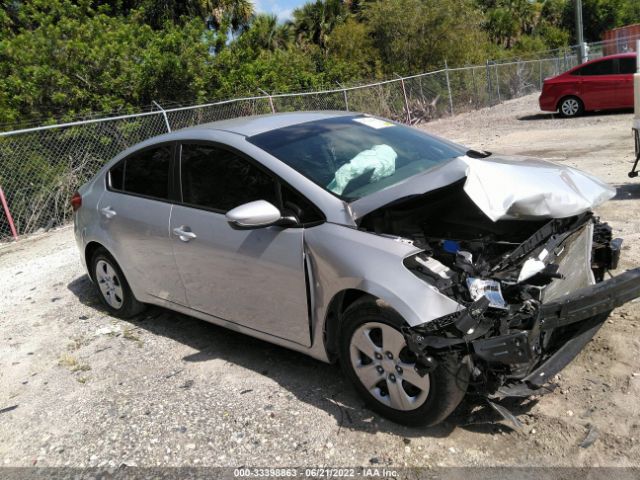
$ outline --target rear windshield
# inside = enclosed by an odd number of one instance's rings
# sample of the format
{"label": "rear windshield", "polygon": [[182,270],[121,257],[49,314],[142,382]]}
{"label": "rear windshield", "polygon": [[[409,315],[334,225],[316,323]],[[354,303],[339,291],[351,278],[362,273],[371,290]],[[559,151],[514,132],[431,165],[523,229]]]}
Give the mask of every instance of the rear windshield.
{"label": "rear windshield", "polygon": [[464,155],[466,148],[430,135],[418,130],[369,116],[344,116],[324,120],[308,122],[274,130],[248,138],[250,142],[282,161],[328,191],[347,201],[355,200],[400,182],[407,178],[432,168],[453,158]]}

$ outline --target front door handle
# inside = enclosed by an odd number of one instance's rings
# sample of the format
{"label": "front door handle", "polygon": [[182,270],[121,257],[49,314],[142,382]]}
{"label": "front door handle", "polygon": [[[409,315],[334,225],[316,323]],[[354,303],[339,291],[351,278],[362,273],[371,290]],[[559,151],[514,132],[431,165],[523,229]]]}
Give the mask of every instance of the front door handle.
{"label": "front door handle", "polygon": [[105,207],[100,210],[103,216],[104,216],[108,219],[113,218],[115,215],[116,217],[116,212],[113,210],[112,210],[110,206],[106,206],[108,207]]}
{"label": "front door handle", "polygon": [[182,227],[175,228],[173,229],[173,233],[177,236],[178,236],[181,241],[188,242],[193,239],[197,238],[197,235],[191,231],[190,231],[189,227],[185,226],[180,226]]}

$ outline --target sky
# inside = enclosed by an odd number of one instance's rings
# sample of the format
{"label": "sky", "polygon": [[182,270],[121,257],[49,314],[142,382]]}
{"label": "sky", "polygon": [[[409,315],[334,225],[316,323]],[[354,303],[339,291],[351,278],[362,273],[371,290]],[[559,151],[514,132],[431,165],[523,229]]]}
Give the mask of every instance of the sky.
{"label": "sky", "polygon": [[284,21],[291,18],[292,12],[295,8],[305,3],[305,0],[254,0],[256,11],[262,13],[269,13],[277,15],[279,21]]}

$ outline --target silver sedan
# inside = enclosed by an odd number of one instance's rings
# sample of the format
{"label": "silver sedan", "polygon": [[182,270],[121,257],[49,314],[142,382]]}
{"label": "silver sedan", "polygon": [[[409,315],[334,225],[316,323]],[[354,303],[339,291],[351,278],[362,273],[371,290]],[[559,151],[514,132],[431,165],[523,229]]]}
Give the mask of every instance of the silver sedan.
{"label": "silver sedan", "polygon": [[435,424],[449,416],[470,389],[489,400],[542,393],[550,377],[566,365],[598,330],[612,309],[640,295],[640,268],[604,281],[605,271],[616,268],[622,241],[612,238],[611,228],[594,217],[591,209],[615,195],[613,189],[585,172],[539,160],[499,156],[469,149],[424,132],[372,116],[340,112],[311,112],[250,117],[212,123],[156,137],[134,146],[110,161],[72,197],[76,237],[82,258],[106,308],[113,315],[127,319],[152,303],[305,353],[324,362],[339,361],[347,377],[372,409],[398,422],[412,425]]}

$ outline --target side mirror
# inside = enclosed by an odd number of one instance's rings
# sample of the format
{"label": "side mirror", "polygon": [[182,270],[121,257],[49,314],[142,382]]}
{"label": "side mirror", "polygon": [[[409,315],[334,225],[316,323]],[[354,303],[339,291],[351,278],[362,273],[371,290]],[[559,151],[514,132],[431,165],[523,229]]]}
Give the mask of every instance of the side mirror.
{"label": "side mirror", "polygon": [[265,227],[277,224],[283,224],[284,227],[288,222],[281,222],[288,219],[283,218],[279,209],[270,203],[264,200],[257,200],[239,206],[227,212],[225,216],[232,228],[239,229],[252,229]]}

